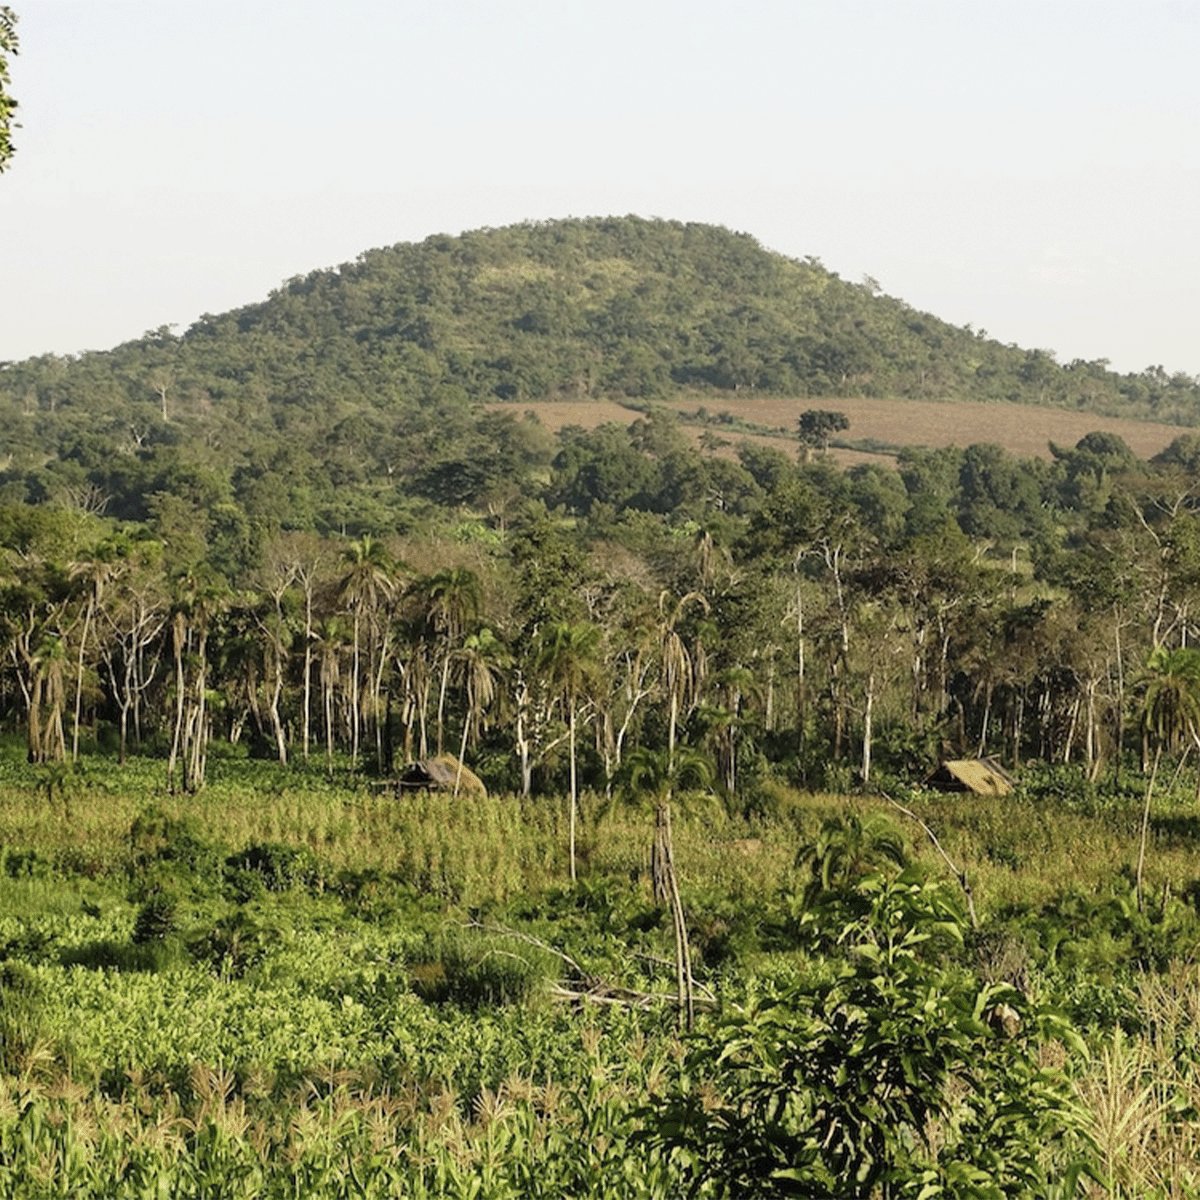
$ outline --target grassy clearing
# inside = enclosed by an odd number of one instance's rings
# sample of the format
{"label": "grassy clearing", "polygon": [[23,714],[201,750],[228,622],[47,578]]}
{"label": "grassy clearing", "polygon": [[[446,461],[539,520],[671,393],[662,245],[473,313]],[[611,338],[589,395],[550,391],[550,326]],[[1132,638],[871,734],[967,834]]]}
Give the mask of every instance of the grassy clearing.
{"label": "grassy clearing", "polygon": [[[166,794],[156,764],[77,773],[50,793],[36,769],[0,759],[0,1184],[8,1195],[142,1195],[152,1179],[169,1178],[171,1195],[527,1195],[665,1196],[681,1186],[669,1163],[630,1142],[685,1051],[674,1030],[670,924],[649,893],[652,814],[583,798],[579,886],[567,887],[565,804],[511,797],[388,796],[360,781],[280,773],[253,763],[217,763],[210,788],[195,798]],[[1195,909],[1199,828],[1191,797],[1165,795],[1154,803],[1145,912],[1136,910],[1131,881],[1142,805],[1136,789],[1115,797],[1047,787],[1007,799],[904,795],[970,879],[983,928],[968,943],[961,964],[1067,1010],[1092,1047],[1088,1058],[1048,1045],[1043,1052],[1067,1072],[1078,1122],[1096,1149],[1091,1196],[1193,1195],[1200,1105],[1200,922]],[[698,981],[726,1010],[828,970],[838,950],[805,934],[814,848],[827,821],[872,831],[883,815],[906,853],[957,889],[922,829],[879,798],[804,794],[774,785],[766,818],[747,823],[702,797],[676,797],[675,851]],[[595,1000],[566,1006],[552,995],[594,989]],[[617,995],[660,997],[643,1008],[609,1002]],[[839,858],[851,890],[858,867]]]}

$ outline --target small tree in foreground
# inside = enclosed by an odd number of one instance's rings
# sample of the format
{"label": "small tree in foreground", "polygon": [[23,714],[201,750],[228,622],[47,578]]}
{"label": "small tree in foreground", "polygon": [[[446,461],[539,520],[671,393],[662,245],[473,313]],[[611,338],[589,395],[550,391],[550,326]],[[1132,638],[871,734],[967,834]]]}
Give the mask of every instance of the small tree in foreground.
{"label": "small tree in foreground", "polygon": [[1030,1003],[1010,985],[988,983],[944,961],[944,948],[962,940],[964,925],[953,895],[909,869],[892,878],[874,872],[857,883],[866,911],[834,932],[848,954],[840,967],[775,994],[756,999],[740,1012],[725,1017],[691,1044],[677,1089],[651,1116],[652,1138],[682,1170],[693,1195],[755,1197],[854,1195],[884,1197],[1071,1195],[1087,1164],[1078,1152],[1087,1148],[1061,1075],[1039,1065],[1038,1044],[1055,1038],[1082,1053],[1082,1043],[1062,1016]]}

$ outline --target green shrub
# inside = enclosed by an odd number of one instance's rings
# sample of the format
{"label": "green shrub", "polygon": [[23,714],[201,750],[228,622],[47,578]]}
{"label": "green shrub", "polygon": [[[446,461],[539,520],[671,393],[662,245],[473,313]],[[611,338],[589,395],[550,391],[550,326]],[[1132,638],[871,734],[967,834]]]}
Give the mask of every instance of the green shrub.
{"label": "green shrub", "polygon": [[256,878],[268,892],[282,892],[297,888],[320,891],[323,886],[323,874],[315,855],[307,848],[275,843],[260,843],[249,846],[225,859],[226,879],[231,882],[235,890],[244,891],[253,886],[250,881]]}
{"label": "green shrub", "polygon": [[695,1193],[717,1196],[1045,1196],[1086,1169],[1065,1080],[1039,1064],[1039,1043],[1052,1038],[1082,1052],[1082,1042],[1065,1020],[1050,1010],[1037,1008],[1007,984],[991,984],[925,953],[927,944],[964,929],[935,886],[905,872],[893,879],[875,873],[858,881],[867,910],[835,932],[833,941],[848,951],[841,965],[752,1001],[691,1042],[678,1086],[647,1114],[651,1140],[678,1166]]}
{"label": "green shrub", "polygon": [[13,879],[50,878],[54,873],[53,864],[35,851],[24,849],[12,849],[8,847],[0,847],[0,872]]}
{"label": "green shrub", "polygon": [[1095,783],[1090,779],[1083,764],[1054,764],[1032,759],[1021,769],[1020,780],[1021,790],[1031,799],[1042,804],[1051,804],[1069,811],[1090,815],[1095,814],[1101,808],[1101,794]]}
{"label": "green shrub", "polygon": [[142,945],[155,941],[164,941],[178,930],[178,901],[176,896],[167,892],[160,892],[151,896],[142,904],[137,913],[132,934],[132,940],[135,945]]}
{"label": "green shrub", "polygon": [[468,1009],[488,1005],[509,1005],[526,1002],[553,977],[557,963],[547,952],[517,939],[493,935],[454,932],[442,934],[431,941],[425,956],[410,967],[414,991],[425,1000],[434,1003],[454,1003]]}
{"label": "green shrub", "polygon": [[132,823],[129,834],[131,869],[134,874],[144,873],[155,864],[169,864],[174,875],[184,872],[203,878],[216,879],[219,862],[218,851],[200,836],[196,823],[191,819],[172,817],[155,807],[140,814]]}
{"label": "green shrub", "polygon": [[224,978],[242,978],[248,971],[262,963],[272,948],[281,940],[282,932],[278,927],[263,921],[256,915],[244,909],[218,920],[208,929],[191,937],[188,942],[188,950],[196,960],[206,964]]}
{"label": "green shrub", "polygon": [[25,1070],[30,1056],[44,1037],[45,1031],[42,1002],[43,994],[41,982],[32,968],[20,962],[6,962],[0,965],[0,1074],[18,1074]]}

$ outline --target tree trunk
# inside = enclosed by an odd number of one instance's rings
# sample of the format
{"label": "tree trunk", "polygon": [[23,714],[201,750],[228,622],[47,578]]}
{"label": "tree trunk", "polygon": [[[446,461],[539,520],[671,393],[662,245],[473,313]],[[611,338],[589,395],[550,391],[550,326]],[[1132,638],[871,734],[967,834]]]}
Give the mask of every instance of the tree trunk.
{"label": "tree trunk", "polygon": [[864,728],[863,737],[861,771],[863,782],[868,783],[870,778],[873,722],[873,711],[875,680],[874,673],[870,673],[868,678],[864,710]]}
{"label": "tree trunk", "polygon": [[573,883],[577,878],[576,855],[577,776],[576,769],[576,707],[573,697],[569,703],[570,712],[569,717],[569,737],[570,747],[569,760],[570,782],[569,838],[570,878]]}
{"label": "tree trunk", "polygon": [[72,746],[72,763],[78,762],[82,696],[85,656],[94,604],[94,595],[89,597],[85,613],[77,665]]}
{"label": "tree trunk", "polygon": [[1143,872],[1148,836],[1151,798],[1158,770],[1162,750],[1160,745],[1156,751],[1153,766],[1146,789],[1136,870],[1136,894],[1138,910],[1142,913],[1144,904],[1143,889]]}
{"label": "tree trunk", "polygon": [[687,932],[674,863],[669,802],[664,800],[659,805],[656,816],[655,836],[652,848],[652,879],[655,898],[659,903],[669,905],[672,915],[680,1024],[690,1032],[694,1022],[694,988]]}

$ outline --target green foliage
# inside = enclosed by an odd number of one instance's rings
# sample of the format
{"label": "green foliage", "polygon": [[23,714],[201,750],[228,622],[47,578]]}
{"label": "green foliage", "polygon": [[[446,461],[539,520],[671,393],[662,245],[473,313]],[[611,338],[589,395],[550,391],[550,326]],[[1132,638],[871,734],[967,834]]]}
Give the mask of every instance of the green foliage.
{"label": "green foliage", "polygon": [[[777,816],[748,825],[679,809],[673,834],[704,1032],[680,1047],[671,1020],[670,930],[645,887],[646,820],[619,808],[587,832],[593,850],[576,886],[564,886],[560,806],[512,797],[383,796],[357,782],[230,762],[201,796],[163,799],[132,845],[129,832],[161,771],[137,762],[90,775],[76,807],[84,830],[47,815],[32,772],[23,766],[0,785],[0,822],[8,863],[47,865],[0,876],[0,970],[36,984],[14,1074],[0,1075],[0,1186],[6,1194],[118,1195],[168,1186],[178,1195],[406,1195],[664,1197],[688,1194],[838,1194],[857,1171],[876,1195],[1068,1195],[1089,1135],[1109,1139],[1098,1176],[1133,1195],[1186,1194],[1195,1173],[1196,933],[1193,802],[1162,804],[1153,824],[1162,871],[1141,913],[1127,875],[1112,885],[1136,832],[1142,789],[1100,797],[1094,817],[1080,814],[1067,768],[1035,767],[1042,792],[1001,798],[904,796],[970,873],[984,928],[966,930],[957,891],[928,882],[942,868],[915,827],[899,826],[878,798],[801,795],[778,786]],[[1151,1096],[1140,1160],[1120,1134],[1141,1095]],[[1108,1076],[1117,1025],[1131,1046],[1126,1092]],[[89,879],[59,869],[66,848],[105,867]],[[1048,1003],[1068,1012],[1092,1045],[1090,1059]],[[258,885],[235,911],[230,876]],[[1011,847],[1013,866],[990,862],[988,847]],[[171,895],[176,928],[150,901]],[[53,1161],[54,1187],[30,1184]],[[137,927],[168,932],[135,943]],[[563,992],[597,996],[562,1004]]]}
{"label": "green foliage", "polygon": [[[585,513],[604,503],[663,512],[745,489],[729,473],[662,437],[651,400],[682,389],[815,397],[855,395],[1017,401],[1184,421],[1195,420],[1197,380],[1156,370],[1121,376],[1097,362],[1060,365],[1049,355],[1007,346],[840,279],[814,259],[799,262],[768,252],[748,236],[700,224],[625,217],[524,224],[366,251],[356,261],[287,281],[263,302],[200,319],[180,337],[164,327],[108,351],[14,363],[0,375],[0,408],[14,433],[0,491],[9,500],[153,525],[180,567],[205,559],[228,579],[253,573],[267,533],[283,529],[380,538],[427,524],[439,508],[503,512],[515,499],[538,492],[558,449],[550,496]],[[622,398],[647,415],[633,445],[612,429],[568,435],[557,448],[535,419],[487,410],[497,400],[531,405],[560,398]],[[1063,460],[1054,478],[1059,499],[1074,512],[1099,513],[1122,466],[1120,448],[1094,437]],[[963,513],[974,529],[1008,524],[993,502],[1018,503],[1026,525],[1033,510],[1003,466],[970,473],[982,493]],[[2,71],[15,46],[11,11],[0,8],[0,140],[12,125]],[[813,408],[820,446],[844,416],[835,409]]]}
{"label": "green foliage", "polygon": [[1038,760],[1026,765],[1021,778],[1022,791],[1036,803],[1042,803],[1066,810],[1094,815],[1105,806],[1105,794],[1088,775],[1081,764],[1051,764]]}
{"label": "green foliage", "polygon": [[1039,913],[1027,915],[1021,924],[1042,966],[1111,981],[1138,971],[1162,972],[1173,961],[1189,960],[1200,950],[1200,928],[1193,905],[1165,888],[1140,907],[1133,881],[1122,876],[1101,894],[1086,895],[1066,890]]}
{"label": "green foliage", "polygon": [[150,896],[140,907],[135,918],[132,936],[133,944],[140,945],[157,941],[164,941],[178,930],[178,898],[169,892],[163,891]]}
{"label": "green foliage", "polygon": [[833,934],[849,957],[831,972],[752,1002],[744,1012],[725,1017],[690,1045],[679,1084],[654,1112],[654,1139],[680,1167],[693,1194],[743,1196],[812,1196],[845,1193],[893,1196],[1047,1196],[1084,1169],[1069,1141],[1076,1125],[1064,1080],[1038,1064],[1038,1045],[1051,1037],[1079,1047],[1079,1038],[1062,1017],[1029,1003],[1011,987],[986,983],[928,956],[926,946],[957,926],[933,886],[903,874],[893,880],[870,874],[858,882],[868,910]]}
{"label": "green foliage", "polygon": [[544,987],[554,975],[557,964],[544,950],[514,938],[460,931],[441,933],[429,943],[423,962],[414,963],[410,969],[415,992],[432,1003],[453,1003],[466,1008],[527,1003]]}
{"label": "green foliage", "polygon": [[131,871],[136,874],[143,873],[154,864],[161,864],[175,877],[181,872],[212,881],[219,868],[219,851],[201,837],[196,819],[172,816],[157,807],[151,807],[138,815],[129,827],[129,846]]}
{"label": "green foliage", "polygon": [[227,858],[225,862],[227,877],[235,891],[247,893],[243,898],[248,898],[256,891],[253,881],[269,892],[282,892],[294,889],[320,890],[324,883],[321,867],[312,851],[306,848],[276,843],[253,844]]}
{"label": "green foliage", "polygon": [[797,423],[799,439],[806,453],[815,450],[823,452],[827,450],[830,440],[834,433],[845,431],[849,428],[849,420],[845,413],[826,410],[805,410],[800,416]]}
{"label": "green foliage", "polygon": [[23,962],[0,962],[0,1075],[21,1075],[29,1065],[30,1057],[45,1036],[46,1028],[43,1007],[43,984],[38,975]]}
{"label": "green foliage", "polygon": [[10,6],[4,4],[0,9],[0,174],[6,168],[13,152],[11,131],[14,126],[13,115],[17,107],[17,101],[9,94],[7,86],[10,80],[8,63],[9,57],[17,53],[19,44],[15,29],[17,18]]}
{"label": "green foliage", "polygon": [[193,933],[188,940],[188,950],[197,961],[203,963],[223,978],[240,979],[265,960],[269,952],[282,939],[283,933],[277,926],[245,908],[240,909],[218,920],[208,929]]}

